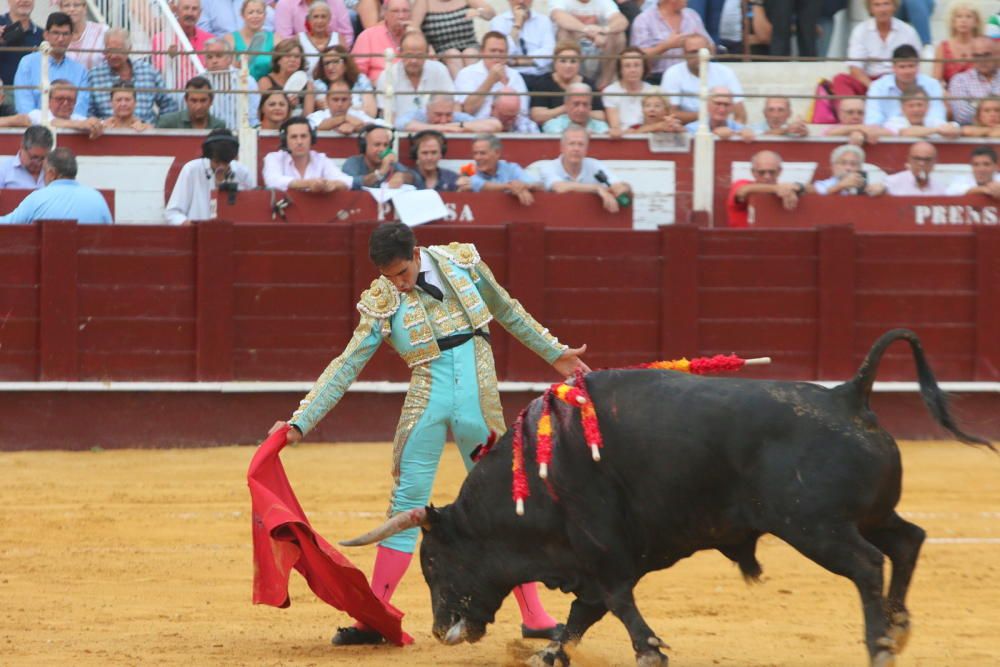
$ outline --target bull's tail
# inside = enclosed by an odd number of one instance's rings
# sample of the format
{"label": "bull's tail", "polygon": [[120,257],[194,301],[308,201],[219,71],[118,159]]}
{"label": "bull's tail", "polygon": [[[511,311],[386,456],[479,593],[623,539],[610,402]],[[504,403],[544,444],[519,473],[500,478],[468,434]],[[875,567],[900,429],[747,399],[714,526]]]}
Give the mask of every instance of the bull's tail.
{"label": "bull's tail", "polygon": [[945,394],[939,387],[917,336],[913,331],[906,329],[894,329],[881,336],[874,344],[859,368],[855,377],[846,384],[854,389],[863,406],[868,407],[868,403],[879,364],[886,349],[896,340],[904,340],[908,342],[914,356],[921,396],[933,418],[959,440],[968,444],[984,445],[996,452],[992,444],[987,440],[965,433],[958,427],[949,411]]}

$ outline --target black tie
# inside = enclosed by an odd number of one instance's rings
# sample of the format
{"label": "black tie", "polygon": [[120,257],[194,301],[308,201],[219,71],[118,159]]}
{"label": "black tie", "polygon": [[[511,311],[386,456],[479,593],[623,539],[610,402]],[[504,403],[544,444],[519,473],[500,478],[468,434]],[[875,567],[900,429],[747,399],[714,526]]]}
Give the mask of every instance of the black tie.
{"label": "black tie", "polygon": [[426,279],[426,272],[420,272],[415,283],[425,292],[434,298],[440,301],[443,300],[443,292],[436,286],[428,283]]}

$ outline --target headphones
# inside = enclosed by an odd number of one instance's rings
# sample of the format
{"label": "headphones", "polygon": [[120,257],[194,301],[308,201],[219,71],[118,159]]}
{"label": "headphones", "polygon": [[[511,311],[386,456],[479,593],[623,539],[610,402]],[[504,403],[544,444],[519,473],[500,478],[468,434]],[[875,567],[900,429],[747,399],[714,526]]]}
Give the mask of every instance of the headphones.
{"label": "headphones", "polygon": [[287,144],[287,131],[290,126],[298,124],[304,124],[309,128],[310,138],[310,147],[314,147],[317,142],[318,138],[316,129],[309,122],[304,116],[295,116],[284,120],[279,128],[279,146],[280,150],[289,151]]}
{"label": "headphones", "polygon": [[409,153],[411,160],[415,162],[417,159],[419,146],[422,140],[429,137],[437,138],[441,151],[441,157],[444,158],[447,153],[447,140],[444,134],[436,130],[430,129],[420,131],[414,134],[409,137],[410,144]]}
{"label": "headphones", "polygon": [[395,141],[395,129],[391,127],[387,127],[379,124],[368,124],[362,128],[358,136],[358,145],[360,154],[365,154],[368,146],[367,137],[369,133],[377,129],[382,129],[388,131],[390,134],[390,145]]}
{"label": "headphones", "polygon": [[230,130],[219,128],[211,131],[202,143],[202,157],[210,159],[218,159],[219,161],[230,162],[237,157],[239,149],[239,141]]}

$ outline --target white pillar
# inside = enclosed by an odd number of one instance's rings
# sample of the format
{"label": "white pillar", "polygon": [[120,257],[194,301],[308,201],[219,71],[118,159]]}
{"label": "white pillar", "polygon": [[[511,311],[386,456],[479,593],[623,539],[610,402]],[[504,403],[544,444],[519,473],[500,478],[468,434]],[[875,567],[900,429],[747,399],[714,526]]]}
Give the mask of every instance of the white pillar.
{"label": "white pillar", "polygon": [[709,129],[708,120],[708,76],[709,50],[703,47],[699,52],[699,75],[700,81],[699,92],[698,125],[694,141],[693,170],[693,203],[692,207],[694,211],[704,211],[708,214],[710,226],[713,219],[714,176],[714,136]]}
{"label": "white pillar", "polygon": [[250,173],[251,182],[256,186],[258,173],[257,165],[258,157],[258,132],[249,124],[248,64],[250,56],[240,57],[239,89],[236,105],[238,122],[237,132],[239,143],[239,152],[238,161],[246,167]]}

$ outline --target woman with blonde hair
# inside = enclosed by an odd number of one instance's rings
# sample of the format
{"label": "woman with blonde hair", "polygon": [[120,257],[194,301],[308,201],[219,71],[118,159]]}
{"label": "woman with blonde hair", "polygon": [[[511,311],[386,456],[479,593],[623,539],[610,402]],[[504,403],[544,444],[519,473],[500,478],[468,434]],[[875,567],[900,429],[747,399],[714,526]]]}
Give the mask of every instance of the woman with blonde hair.
{"label": "woman with blonde hair", "polygon": [[644,96],[641,105],[642,115],[641,122],[623,129],[623,134],[639,134],[655,132],[661,132],[684,133],[686,130],[683,123],[678,120],[676,116],[672,115],[668,99],[658,88],[654,88],[658,93]]}
{"label": "woman with blonde hair", "polygon": [[[949,12],[949,38],[940,42],[935,51],[935,62],[933,66],[933,76],[946,85],[954,75],[972,67],[972,40],[983,34],[984,27],[982,17],[977,8],[965,2],[957,2],[951,5]],[[946,60],[951,62],[941,62]]]}
{"label": "woman with blonde hair", "polygon": [[[244,23],[240,29],[224,36],[224,40],[237,54],[248,51],[261,52],[271,52],[274,48],[274,33],[263,29],[266,18],[266,5],[264,0],[244,0],[241,9],[241,13]],[[271,69],[271,56],[267,53],[250,56],[249,67],[249,73],[255,79],[259,79],[269,73]]]}
{"label": "woman with blonde hair", "polygon": [[[276,44],[271,60],[271,71],[258,81],[260,91],[285,89],[292,108],[292,115],[307,115],[315,111],[315,88],[313,83],[305,72],[304,56],[303,49],[296,38],[287,38]],[[304,86],[296,85],[304,77]],[[297,72],[302,72],[302,76],[297,76]],[[287,86],[291,81],[292,87]]]}

